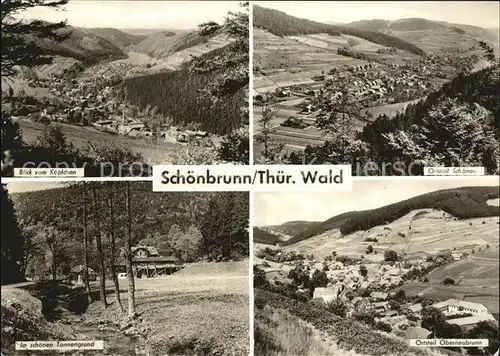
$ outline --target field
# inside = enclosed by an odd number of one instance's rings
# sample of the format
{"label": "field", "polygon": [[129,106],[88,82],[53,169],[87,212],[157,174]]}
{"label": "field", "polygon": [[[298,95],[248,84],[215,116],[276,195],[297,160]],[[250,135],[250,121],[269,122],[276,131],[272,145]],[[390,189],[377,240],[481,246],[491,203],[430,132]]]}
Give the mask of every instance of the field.
{"label": "field", "polygon": [[[154,351],[153,355],[176,354],[193,354],[196,348],[197,354],[211,352],[218,355],[242,355],[248,353],[249,335],[249,277],[248,261],[239,262],[194,264],[175,274],[169,276],[149,279],[136,279],[136,291],[137,310],[141,317],[145,328],[149,330],[146,337],[149,347]],[[103,315],[101,307],[97,303],[88,310],[91,315],[111,318],[112,308],[106,309],[105,314],[109,311],[110,315]],[[120,290],[126,291],[127,280],[120,280]],[[126,299],[127,293],[122,293],[122,299]]]}
{"label": "field", "polygon": [[[256,73],[254,79],[254,89],[259,92],[274,91],[278,86],[282,87],[297,84],[319,84],[310,78],[319,74],[323,71],[327,72],[334,67],[344,67],[368,63],[364,61],[338,55],[335,50],[348,42],[343,38],[324,34],[305,36],[279,37],[260,29],[255,28],[253,33],[254,41],[254,66],[266,74]],[[286,69],[280,68],[285,65]]]}
{"label": "field", "polygon": [[417,99],[409,101],[398,103],[379,106],[372,107],[361,110],[361,113],[366,114],[366,113],[370,114],[373,119],[383,114],[387,115],[388,117],[392,117],[399,113],[404,111],[409,104],[413,104],[417,102],[422,99]]}
{"label": "field", "polygon": [[442,29],[430,30],[408,31],[391,31],[391,35],[405,40],[414,44],[426,51],[431,52],[445,52],[462,51],[467,50],[471,47],[477,45],[477,36],[473,36],[468,34],[460,34],[450,28],[446,29],[440,28]]}
{"label": "field", "polygon": [[[89,142],[93,145],[98,146],[108,143],[122,147],[129,148],[135,152],[141,154],[147,163],[156,164],[168,163],[174,153],[179,150],[185,148],[180,144],[175,144],[166,142],[162,142],[155,145],[152,141],[146,138],[135,138],[109,134],[90,127],[85,127],[66,124],[60,124],[67,139],[71,143],[84,154],[92,157],[92,152],[89,152]],[[45,126],[43,124],[34,122],[29,120],[17,120],[21,128],[23,139],[28,143],[34,143],[43,132]]]}
{"label": "field", "polygon": [[[362,52],[373,57],[380,57],[387,61],[402,64],[406,60],[416,56],[400,51],[396,54],[387,55],[375,53],[383,46],[358,38],[346,35],[334,36],[323,33],[297,36],[279,37],[255,27],[253,34],[254,40],[254,95],[275,91],[278,88],[302,84],[313,90],[322,88],[325,81],[316,81],[310,78],[327,73],[333,68],[344,69],[354,66],[365,65],[367,61],[339,55],[337,49],[346,46],[357,52]],[[296,106],[302,102],[305,98],[292,95],[272,107],[279,110],[271,124],[276,129],[270,136],[277,142],[285,144],[285,151],[303,150],[305,147],[322,145],[325,141],[319,129],[312,126],[305,129],[279,127],[280,123],[289,118],[302,118],[306,123],[314,124],[315,120],[304,116]],[[386,105],[362,110],[375,115],[385,113],[391,116],[404,109],[410,102]],[[261,117],[261,107],[255,105],[253,109],[255,133],[259,130],[258,121]],[[258,160],[261,156],[261,147],[255,143],[254,150],[254,157]],[[361,130],[364,126],[364,122],[357,122],[356,129]]]}
{"label": "field", "polygon": [[[377,226],[367,231],[359,231],[342,237],[339,230],[330,230],[323,233],[284,248],[286,250],[294,250],[301,253],[324,257],[336,250],[338,254],[358,256],[363,254],[370,243],[378,254],[366,255],[367,259],[379,260],[383,258],[383,254],[386,249],[392,249],[399,253],[406,252],[409,257],[430,254],[436,254],[440,251],[453,248],[470,252],[475,247],[498,244],[498,236],[499,232],[498,217],[463,220],[457,220],[445,213],[438,211],[422,210],[428,213],[416,215],[421,211],[414,211],[391,223],[389,227],[385,226]],[[376,238],[379,243],[365,242],[365,238]],[[406,238],[401,237],[400,234],[404,234]],[[408,229],[411,223],[411,230]]]}

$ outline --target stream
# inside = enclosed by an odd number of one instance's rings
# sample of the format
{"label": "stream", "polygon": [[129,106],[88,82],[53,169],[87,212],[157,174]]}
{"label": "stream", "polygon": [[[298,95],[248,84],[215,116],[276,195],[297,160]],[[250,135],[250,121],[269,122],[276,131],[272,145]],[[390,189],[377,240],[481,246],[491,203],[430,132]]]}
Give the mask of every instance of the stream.
{"label": "stream", "polygon": [[112,356],[128,356],[141,355],[148,356],[146,341],[131,324],[128,328],[121,328],[117,323],[108,323],[104,320],[90,316],[90,321],[86,316],[88,304],[87,297],[82,289],[70,291],[68,294],[57,293],[57,289],[50,289],[48,287],[40,298],[42,300],[43,312],[48,321],[58,324],[73,336],[68,335],[67,340],[87,340],[104,341],[104,350],[81,350],[67,351],[63,354],[74,356],[107,355]]}
{"label": "stream", "polygon": [[69,354],[73,356],[80,356],[92,354],[93,352],[97,355],[122,356],[147,355],[145,340],[139,336],[126,335],[120,331],[118,327],[110,324],[96,325],[86,325],[78,318],[76,318],[70,325],[73,331],[78,337],[78,339],[97,340],[104,340],[104,350],[94,351],[73,351],[75,352]]}

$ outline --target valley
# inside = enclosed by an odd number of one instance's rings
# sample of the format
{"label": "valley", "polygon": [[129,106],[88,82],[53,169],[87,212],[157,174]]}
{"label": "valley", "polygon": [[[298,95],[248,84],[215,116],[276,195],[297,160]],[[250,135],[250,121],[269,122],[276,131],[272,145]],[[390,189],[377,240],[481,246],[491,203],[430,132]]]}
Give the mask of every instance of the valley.
{"label": "valley", "polygon": [[[302,222],[303,229],[291,238],[282,239],[280,231],[289,223],[276,226],[261,226],[254,233],[254,281],[257,300],[256,324],[264,329],[268,318],[280,308],[326,332],[322,340],[365,355],[400,354],[431,355],[433,350],[400,349],[417,330],[434,330],[435,337],[448,338],[464,337],[486,325],[492,328],[493,335],[498,332],[499,312],[498,304],[499,292],[499,233],[498,188],[491,179],[492,187],[466,186],[452,188],[460,184],[449,181],[448,188],[424,194],[395,204],[382,206],[378,209],[348,212],[333,217],[323,222]],[[366,328],[365,346],[339,331],[339,326],[326,327],[320,316],[326,314],[331,318],[340,317],[355,334],[358,328]],[[451,305],[463,305],[478,311],[469,321],[468,315],[451,311]],[[453,214],[449,213],[447,196],[459,196],[461,201]],[[431,309],[442,315],[442,324],[434,324],[427,316]],[[322,345],[308,332],[304,344],[310,342],[318,348]],[[297,200],[314,204],[304,192]],[[257,341],[256,347],[273,347],[263,341]],[[293,333],[283,337],[294,340]],[[266,333],[272,338],[274,333],[267,329]],[[432,208],[437,204],[447,210]],[[377,336],[388,339],[384,341],[376,340]],[[455,326],[446,332],[447,324]],[[464,216],[465,208],[469,217]],[[264,205],[259,209],[266,210]]]}
{"label": "valley", "polygon": [[[362,135],[361,140],[368,141],[366,137],[370,131],[363,132],[367,126],[378,135],[379,128],[368,124],[376,121],[379,117],[391,119],[404,115],[415,106],[426,101],[429,95],[440,90],[442,86],[462,73],[471,73],[489,68],[492,64],[482,58],[484,54],[478,43],[483,39],[492,45],[498,54],[498,37],[486,29],[448,24],[444,24],[422,19],[405,19],[381,26],[379,22],[361,21],[343,25],[329,25],[306,19],[301,19],[273,9],[254,5],[254,48],[253,120],[255,137],[261,136],[262,118],[262,107],[269,107],[276,111],[264,120],[271,131],[264,139],[284,145],[282,153],[285,158],[311,147],[310,156],[328,141],[335,141],[336,135],[327,131],[319,120],[335,120],[328,113],[329,108],[338,105],[338,111],[345,112],[348,117],[348,124],[336,123],[337,131],[345,130],[353,140]],[[262,143],[255,141],[254,156],[262,162]],[[284,122],[290,118],[296,123],[290,126]],[[291,164],[299,164],[292,159],[288,158]],[[344,100],[339,99],[342,92]]]}
{"label": "valley", "polygon": [[[197,28],[171,31],[162,29],[143,31],[120,30],[113,28],[86,28],[67,26],[59,31],[68,35],[59,42],[51,39],[43,40],[40,48],[53,56],[48,64],[16,67],[17,75],[2,78],[2,111],[12,119],[13,129],[19,131],[25,148],[13,150],[13,166],[22,167],[26,151],[38,146],[42,134],[54,135],[56,131],[62,134],[67,143],[65,153],[56,147],[43,147],[43,150],[59,151],[45,154],[54,158],[71,155],[91,166],[100,166],[100,161],[117,161],[112,157],[103,157],[102,151],[114,146],[114,154],[119,155],[130,164],[187,163],[195,155],[206,164],[237,161],[245,164],[249,146],[243,141],[240,151],[244,153],[235,159],[222,152],[222,143],[245,133],[249,122],[241,115],[247,82],[243,80],[233,92],[218,92],[217,85],[224,85],[222,78],[233,69],[235,63],[205,68],[207,61],[224,61],[231,50],[237,48],[235,55],[244,50],[244,44],[249,38],[237,38],[228,33],[227,26],[241,26],[244,34],[246,10],[242,7],[242,12],[233,13],[226,20],[235,22],[216,24],[210,29]],[[244,65],[244,56],[237,59],[237,65]],[[36,165],[44,157],[33,157]],[[12,174],[10,168],[3,174]],[[94,153],[96,146],[100,154]],[[198,151],[206,153],[201,156]],[[67,150],[78,150],[71,153]]]}

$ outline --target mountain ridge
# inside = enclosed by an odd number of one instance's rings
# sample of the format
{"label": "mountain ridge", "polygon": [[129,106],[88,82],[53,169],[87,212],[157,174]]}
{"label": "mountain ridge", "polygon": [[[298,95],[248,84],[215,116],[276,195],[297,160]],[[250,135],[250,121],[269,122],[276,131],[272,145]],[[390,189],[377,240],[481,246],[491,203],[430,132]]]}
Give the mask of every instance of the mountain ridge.
{"label": "mountain ridge", "polygon": [[465,187],[440,190],[423,194],[395,203],[373,209],[361,211],[352,211],[337,215],[320,223],[284,242],[284,245],[290,245],[307,239],[332,229],[340,229],[342,236],[359,230],[367,230],[378,225],[388,224],[413,210],[429,208],[433,208],[442,210],[459,219],[478,217],[499,216],[500,210],[498,206],[493,206],[486,204],[487,200],[500,197],[499,186],[496,187]]}

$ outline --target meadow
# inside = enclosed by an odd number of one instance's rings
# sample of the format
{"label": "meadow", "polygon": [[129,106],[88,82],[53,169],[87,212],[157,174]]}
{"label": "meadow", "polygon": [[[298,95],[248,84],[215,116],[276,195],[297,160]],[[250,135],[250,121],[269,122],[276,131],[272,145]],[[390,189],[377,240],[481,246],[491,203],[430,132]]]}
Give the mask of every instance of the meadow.
{"label": "meadow", "polygon": [[[98,147],[106,143],[112,144],[121,147],[128,148],[144,157],[151,164],[158,164],[167,163],[179,149],[185,149],[182,144],[178,144],[159,141],[156,145],[149,138],[137,138],[115,135],[100,131],[92,127],[77,126],[68,124],[61,124],[62,130],[68,141],[72,143],[74,147],[86,155],[92,157],[93,153],[89,149],[89,143]],[[34,143],[42,134],[45,128],[44,124],[35,122],[28,120],[17,120],[22,131],[23,140],[28,143]]]}
{"label": "meadow", "polygon": [[[249,265],[247,260],[240,262],[214,263],[202,263],[189,265],[179,272],[169,276],[147,279],[136,279],[136,295],[137,311],[142,321],[140,326],[145,332],[144,336],[152,355],[179,354],[189,355],[200,354],[227,355],[238,355],[249,354]],[[90,318],[98,318],[111,321],[116,319],[116,310],[112,306],[103,312],[100,303],[93,303],[85,315]],[[127,305],[127,280],[120,280],[120,289],[122,293],[122,304]],[[108,299],[113,300],[112,295]]]}

